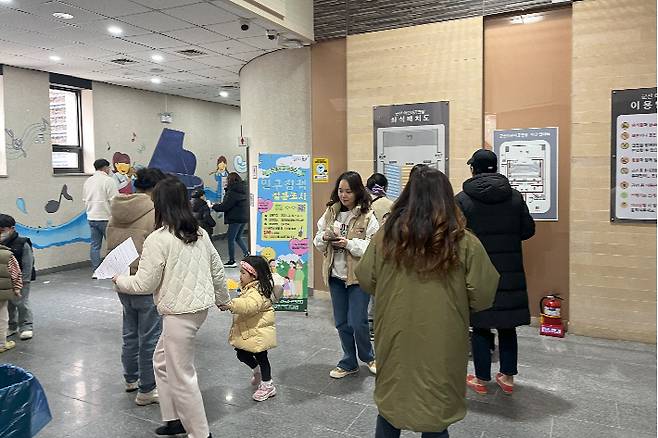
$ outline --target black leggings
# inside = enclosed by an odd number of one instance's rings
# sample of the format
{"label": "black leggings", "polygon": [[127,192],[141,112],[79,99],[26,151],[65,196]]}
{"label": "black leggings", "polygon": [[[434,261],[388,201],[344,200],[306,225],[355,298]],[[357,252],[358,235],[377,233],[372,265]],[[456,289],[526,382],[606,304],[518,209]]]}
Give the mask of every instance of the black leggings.
{"label": "black leggings", "polygon": [[252,353],[241,349],[235,348],[239,360],[247,365],[252,369],[257,368],[255,367],[260,366],[261,376],[262,374],[262,380],[267,382],[271,380],[271,367],[267,355],[267,351],[263,351],[258,353]]}

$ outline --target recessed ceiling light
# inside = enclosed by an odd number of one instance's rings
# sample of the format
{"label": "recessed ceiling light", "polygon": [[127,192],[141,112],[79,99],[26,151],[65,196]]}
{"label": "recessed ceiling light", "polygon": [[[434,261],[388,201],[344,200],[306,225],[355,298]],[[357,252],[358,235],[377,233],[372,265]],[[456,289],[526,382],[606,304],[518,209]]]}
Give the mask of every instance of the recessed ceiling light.
{"label": "recessed ceiling light", "polygon": [[5,3],[7,4],[12,2],[12,0],[0,0],[0,3]]}
{"label": "recessed ceiling light", "polygon": [[70,20],[74,18],[74,16],[68,13],[60,12],[56,12],[52,14],[53,17],[66,20]]}
{"label": "recessed ceiling light", "polygon": [[160,84],[162,82],[161,78],[157,77],[153,77],[150,79],[151,83],[156,84]]}
{"label": "recessed ceiling light", "polygon": [[107,28],[108,32],[114,35],[119,35],[123,34],[123,30],[120,27],[116,26],[112,25],[114,26],[110,26]]}
{"label": "recessed ceiling light", "polygon": [[49,59],[52,61],[56,61],[55,62],[61,61],[61,57],[56,55],[51,55],[50,57],[49,55]]}
{"label": "recessed ceiling light", "polygon": [[228,91],[223,90],[219,92],[219,96],[223,98],[227,98],[229,95]]}
{"label": "recessed ceiling light", "polygon": [[151,57],[152,60],[156,62],[161,62],[165,59],[164,58],[161,54],[153,54]]}

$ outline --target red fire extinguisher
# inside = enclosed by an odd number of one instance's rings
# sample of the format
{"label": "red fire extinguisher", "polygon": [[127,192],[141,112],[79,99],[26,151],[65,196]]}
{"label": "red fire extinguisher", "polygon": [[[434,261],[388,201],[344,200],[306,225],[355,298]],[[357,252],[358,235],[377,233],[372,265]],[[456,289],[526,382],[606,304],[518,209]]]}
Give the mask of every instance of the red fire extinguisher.
{"label": "red fire extinguisher", "polygon": [[561,317],[561,302],[563,299],[557,294],[553,294],[542,297],[540,301],[540,312],[541,316],[540,327],[540,334],[542,335],[564,338],[564,326]]}

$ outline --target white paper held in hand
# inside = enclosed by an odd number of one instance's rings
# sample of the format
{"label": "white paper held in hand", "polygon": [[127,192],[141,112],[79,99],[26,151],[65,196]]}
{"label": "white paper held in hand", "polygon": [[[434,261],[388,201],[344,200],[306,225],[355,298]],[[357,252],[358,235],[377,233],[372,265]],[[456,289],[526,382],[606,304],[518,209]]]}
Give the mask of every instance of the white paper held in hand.
{"label": "white paper held in hand", "polygon": [[130,237],[123,242],[110,252],[107,255],[101,264],[94,273],[94,276],[99,279],[110,279],[117,275],[124,274],[129,271],[130,264],[137,259],[139,255],[135,246],[133,239]]}

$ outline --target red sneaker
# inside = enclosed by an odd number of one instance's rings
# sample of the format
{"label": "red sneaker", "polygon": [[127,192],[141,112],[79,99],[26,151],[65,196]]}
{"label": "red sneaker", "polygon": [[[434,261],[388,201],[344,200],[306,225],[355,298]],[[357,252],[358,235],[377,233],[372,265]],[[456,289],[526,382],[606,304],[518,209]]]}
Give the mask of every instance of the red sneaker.
{"label": "red sneaker", "polygon": [[466,382],[467,386],[480,395],[485,395],[488,393],[487,389],[485,385],[476,381],[476,376],[472,375],[469,374],[466,379]]}
{"label": "red sneaker", "polygon": [[513,393],[513,389],[514,389],[513,385],[510,385],[504,382],[503,383],[502,377],[505,375],[501,373],[497,373],[495,378],[496,382],[505,394],[510,395]]}

